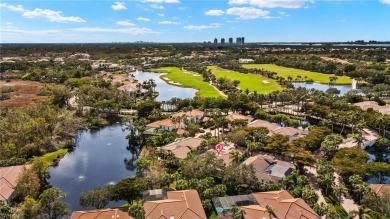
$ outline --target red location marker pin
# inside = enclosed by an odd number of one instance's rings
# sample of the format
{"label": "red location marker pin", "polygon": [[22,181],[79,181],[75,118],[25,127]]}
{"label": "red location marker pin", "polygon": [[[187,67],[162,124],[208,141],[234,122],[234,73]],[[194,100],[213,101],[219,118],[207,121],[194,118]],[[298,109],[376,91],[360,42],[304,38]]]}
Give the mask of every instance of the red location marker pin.
{"label": "red location marker pin", "polygon": [[216,149],[218,156],[223,149],[224,145],[221,143],[219,143],[215,145],[215,151]]}

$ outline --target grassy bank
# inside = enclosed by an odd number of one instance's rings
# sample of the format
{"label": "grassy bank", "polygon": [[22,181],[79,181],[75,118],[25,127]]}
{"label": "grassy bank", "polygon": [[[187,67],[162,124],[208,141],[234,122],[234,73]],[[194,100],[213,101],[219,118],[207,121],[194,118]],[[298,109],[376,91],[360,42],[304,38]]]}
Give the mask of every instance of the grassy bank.
{"label": "grassy bank", "polygon": [[208,83],[203,81],[203,77],[200,75],[194,72],[188,71],[184,71],[176,67],[161,67],[163,68],[153,69],[151,70],[155,72],[159,72],[168,73],[166,74],[161,76],[161,80],[162,79],[168,83],[177,86],[193,88],[198,90],[196,93],[197,96],[206,97],[221,97],[221,96],[217,90],[212,86]]}
{"label": "grassy bank", "polygon": [[234,80],[239,80],[240,82],[241,83],[237,86],[244,92],[247,88],[251,92],[255,91],[259,93],[266,94],[273,92],[271,91],[281,90],[284,88],[283,87],[279,85],[276,81],[262,76],[260,75],[250,74],[246,74],[238,72],[221,69],[215,66],[208,66],[208,67],[217,78],[226,77],[227,79]]}
{"label": "grassy bank", "polygon": [[58,150],[53,152],[47,153],[35,159],[41,159],[43,161],[44,165],[44,169],[46,169],[50,167],[53,163],[59,162],[59,161],[68,151],[68,149],[60,149]]}
{"label": "grassy bank", "polygon": [[[301,79],[304,80],[306,75],[307,79],[307,80],[312,79],[314,83],[315,82],[320,83],[329,83],[329,77],[333,76],[333,75],[314,72],[298,69],[279,66],[272,64],[244,64],[243,67],[249,69],[257,68],[258,69],[263,69],[269,71],[277,72],[278,76],[280,76],[286,79],[290,76],[295,80],[297,76],[301,76]],[[338,79],[335,82],[335,84],[350,84],[352,83],[352,79],[345,76],[337,76]]]}

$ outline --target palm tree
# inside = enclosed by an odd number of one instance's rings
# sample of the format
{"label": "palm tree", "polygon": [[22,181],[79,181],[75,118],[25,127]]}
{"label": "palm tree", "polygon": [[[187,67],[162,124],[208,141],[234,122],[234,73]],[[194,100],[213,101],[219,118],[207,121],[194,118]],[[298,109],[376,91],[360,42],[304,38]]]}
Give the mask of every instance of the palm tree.
{"label": "palm tree", "polygon": [[334,187],[333,189],[333,193],[338,199],[340,203],[341,201],[342,196],[346,196],[348,194],[348,190],[347,189],[344,185],[340,183],[340,184]]}
{"label": "palm tree", "polygon": [[275,210],[271,207],[267,205],[266,204],[266,209],[269,215],[269,218],[274,218],[275,216]]}
{"label": "palm tree", "polygon": [[357,219],[372,219],[372,218],[369,214],[371,210],[367,208],[364,207],[364,206],[360,206],[359,205],[358,210],[355,210],[350,212],[348,218],[353,219],[357,217],[359,218]]}
{"label": "palm tree", "polygon": [[231,158],[233,163],[235,164],[239,164],[241,162],[242,156],[240,152],[236,150],[232,150],[229,154],[230,154],[230,158]]}
{"label": "palm tree", "polygon": [[234,219],[244,219],[244,217],[245,211],[244,211],[237,206],[234,206],[229,210],[233,218]]}

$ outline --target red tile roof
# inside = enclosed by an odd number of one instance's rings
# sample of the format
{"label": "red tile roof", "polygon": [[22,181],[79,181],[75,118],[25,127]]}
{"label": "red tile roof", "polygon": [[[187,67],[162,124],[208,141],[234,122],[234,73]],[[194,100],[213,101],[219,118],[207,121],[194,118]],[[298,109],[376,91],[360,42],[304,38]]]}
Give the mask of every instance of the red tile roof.
{"label": "red tile roof", "polygon": [[369,185],[371,189],[372,189],[374,193],[378,195],[382,195],[386,192],[390,192],[390,184],[371,184]]}
{"label": "red tile roof", "polygon": [[128,213],[127,209],[125,208],[114,208],[112,209],[101,209],[85,211],[77,211],[73,212],[70,218],[71,219],[134,219]]}
{"label": "red tile roof", "polygon": [[199,147],[200,143],[205,139],[199,138],[187,138],[177,142],[176,142],[163,146],[162,149],[171,151],[175,156],[177,158],[181,159],[185,159],[187,156],[188,152],[192,151],[190,150]]}
{"label": "red tile roof", "polygon": [[320,218],[317,214],[303,199],[297,198],[292,197],[287,191],[274,191],[270,192],[253,193],[253,195],[258,202],[262,206],[267,206],[271,207],[274,211],[275,216],[279,219],[318,219]]}
{"label": "red tile roof", "polygon": [[206,216],[198,194],[196,190],[185,190],[181,191],[170,191],[167,193],[168,199],[156,201],[148,201],[144,203],[145,215],[145,219],[157,219],[164,218],[169,219],[172,215],[176,219],[206,219]]}
{"label": "red tile roof", "polygon": [[0,167],[0,201],[5,201],[9,199],[12,195],[14,191],[17,184],[17,181],[21,173],[25,170],[30,168],[32,166],[28,165],[17,165],[19,166]]}

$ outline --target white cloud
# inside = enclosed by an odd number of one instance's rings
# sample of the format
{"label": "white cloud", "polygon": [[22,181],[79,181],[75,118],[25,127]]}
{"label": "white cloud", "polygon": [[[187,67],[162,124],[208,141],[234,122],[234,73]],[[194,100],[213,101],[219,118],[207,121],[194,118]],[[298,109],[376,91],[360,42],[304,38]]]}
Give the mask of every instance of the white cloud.
{"label": "white cloud", "polygon": [[233,20],[226,20],[227,23],[237,23],[237,21]]}
{"label": "white cloud", "polygon": [[193,30],[197,30],[212,29],[218,28],[222,25],[218,23],[213,23],[209,25],[198,25],[200,26],[193,25],[189,25],[184,27],[184,29]]}
{"label": "white cloud", "polygon": [[150,4],[150,7],[154,9],[161,9],[159,10],[164,9],[164,6],[156,4]]}
{"label": "white cloud", "polygon": [[126,7],[124,2],[114,2],[114,4],[110,7],[114,10],[125,10],[128,8]]}
{"label": "white cloud", "polygon": [[23,6],[21,5],[9,5],[5,3],[0,3],[0,8],[5,8],[12,11],[19,12],[24,12],[25,10]]}
{"label": "white cloud", "polygon": [[180,3],[180,1],[178,0],[144,0],[144,2],[151,3],[155,3],[159,4],[164,3]]}
{"label": "white cloud", "polygon": [[85,27],[83,28],[74,28],[73,31],[80,32],[98,32],[117,33],[121,33],[134,35],[149,34],[157,33],[152,30],[147,28],[138,27],[126,28],[110,28],[92,27]]}
{"label": "white cloud", "polygon": [[231,15],[235,15],[239,17],[241,19],[247,19],[266,18],[272,18],[269,16],[270,12],[268,11],[262,10],[257,8],[249,7],[245,7],[237,8],[239,7],[235,7],[233,8],[229,8],[226,12],[226,14]]}
{"label": "white cloud", "polygon": [[5,33],[21,34],[30,35],[43,35],[54,34],[58,34],[62,33],[61,31],[57,30],[22,30],[14,27],[12,28],[2,28],[1,27],[0,32]]}
{"label": "white cloud", "polygon": [[60,11],[52,11],[54,10],[35,8],[37,9],[31,10],[33,11],[25,10],[22,15],[22,16],[26,18],[44,18],[48,20],[53,22],[68,23],[79,23],[86,22],[85,20],[79,17],[71,16],[67,17],[62,15],[62,12]]}
{"label": "white cloud", "polygon": [[159,24],[170,25],[177,25],[181,23],[179,22],[175,22],[164,20],[166,21],[162,21],[158,22]]}
{"label": "white cloud", "polygon": [[86,22],[85,20],[79,17],[73,16],[71,16],[67,17],[62,15],[62,11],[53,11],[55,10],[37,8],[33,10],[29,10],[25,9],[22,5],[11,5],[3,3],[0,3],[0,8],[5,8],[9,10],[22,13],[22,16],[26,18],[44,18],[52,22],[69,23],[79,23]]}
{"label": "white cloud", "polygon": [[116,22],[117,25],[131,27],[131,26],[135,26],[135,24],[130,22],[129,20],[122,20],[124,21],[120,21]]}
{"label": "white cloud", "polygon": [[161,13],[156,14],[161,17],[164,17],[165,15]]}
{"label": "white cloud", "polygon": [[148,22],[151,20],[149,18],[139,17],[138,16],[137,20],[142,21]]}
{"label": "white cloud", "polygon": [[390,6],[390,0],[380,0],[378,1],[384,4],[389,4]]}
{"label": "white cloud", "polygon": [[225,12],[222,10],[210,10],[206,12],[205,11],[205,15],[214,16],[220,16],[224,14]]}
{"label": "white cloud", "polygon": [[[270,8],[279,8],[277,7],[286,8],[299,8],[307,6],[307,3],[311,3],[315,1],[313,0],[229,0],[228,4],[233,5],[250,5],[259,7]],[[390,1],[388,0],[381,0],[384,1]]]}

